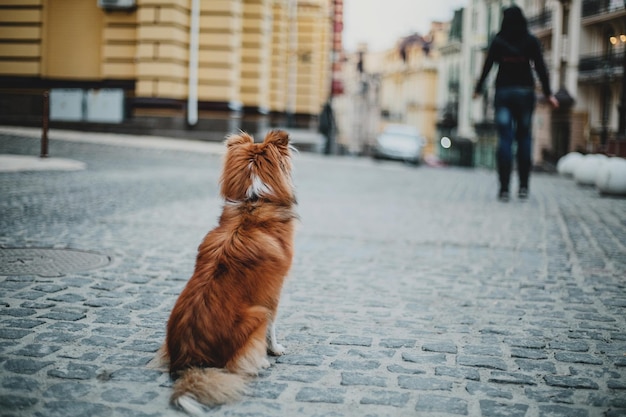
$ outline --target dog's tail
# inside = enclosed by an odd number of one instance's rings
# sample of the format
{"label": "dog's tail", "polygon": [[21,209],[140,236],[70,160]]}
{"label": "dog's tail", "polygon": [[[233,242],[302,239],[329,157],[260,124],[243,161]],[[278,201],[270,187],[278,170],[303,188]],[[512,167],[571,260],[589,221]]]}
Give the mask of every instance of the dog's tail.
{"label": "dog's tail", "polygon": [[190,368],[181,372],[173,387],[173,393],[171,399],[172,403],[179,407],[189,414],[194,415],[199,415],[203,412],[201,404],[208,406],[213,406],[233,402],[240,398],[244,391],[247,379],[245,375],[228,372],[226,369],[216,368]]}

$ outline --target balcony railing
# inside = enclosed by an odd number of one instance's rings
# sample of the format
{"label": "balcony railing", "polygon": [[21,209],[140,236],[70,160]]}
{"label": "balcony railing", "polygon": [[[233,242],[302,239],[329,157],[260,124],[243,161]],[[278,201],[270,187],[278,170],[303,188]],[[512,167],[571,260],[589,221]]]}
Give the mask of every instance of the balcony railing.
{"label": "balcony railing", "polygon": [[552,12],[549,10],[545,10],[539,14],[532,16],[527,17],[528,28],[532,31],[533,30],[540,30],[546,28],[551,25],[552,19]]}
{"label": "balcony railing", "polygon": [[458,93],[460,88],[460,82],[458,81],[449,81],[448,84],[448,89],[450,93]]}
{"label": "balcony railing", "polygon": [[626,2],[622,0],[583,0],[582,7],[582,17],[588,17],[623,10],[626,8]]}
{"label": "balcony railing", "polygon": [[621,74],[623,71],[625,51],[620,53],[616,53],[609,55],[593,55],[581,56],[578,67],[579,71],[579,76],[582,78],[594,77],[592,78]]}

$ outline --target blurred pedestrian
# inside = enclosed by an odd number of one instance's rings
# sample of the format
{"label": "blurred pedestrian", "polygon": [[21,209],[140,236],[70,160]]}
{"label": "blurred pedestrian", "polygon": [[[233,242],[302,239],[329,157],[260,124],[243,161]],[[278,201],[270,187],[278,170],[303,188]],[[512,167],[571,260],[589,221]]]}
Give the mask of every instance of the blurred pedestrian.
{"label": "blurred pedestrian", "polygon": [[319,126],[318,130],[325,138],[324,154],[328,155],[332,153],[332,150],[335,137],[336,129],[336,124],[330,100],[328,100],[323,107],[319,120]]}
{"label": "blurred pedestrian", "polygon": [[517,144],[516,160],[519,179],[518,195],[520,199],[527,199],[529,190],[529,179],[531,167],[532,131],[532,118],[536,100],[534,88],[535,82],[532,71],[534,69],[539,79],[544,96],[555,109],[559,105],[550,88],[548,72],[543,57],[539,40],[528,31],[526,18],[519,7],[513,6],[504,10],[500,31],[496,35],[489,46],[481,74],[474,91],[474,98],[480,96],[486,78],[494,63],[498,63],[498,71],[495,83],[494,116],[499,140],[496,152],[496,159],[500,186],[498,197],[501,201],[509,201],[509,185],[512,166],[512,146],[514,139]]}

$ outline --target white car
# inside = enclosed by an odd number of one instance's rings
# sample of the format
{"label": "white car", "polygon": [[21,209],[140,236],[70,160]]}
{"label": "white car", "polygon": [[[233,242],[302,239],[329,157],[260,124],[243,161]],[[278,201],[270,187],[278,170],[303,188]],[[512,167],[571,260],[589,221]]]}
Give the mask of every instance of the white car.
{"label": "white car", "polygon": [[425,139],[414,126],[399,124],[388,124],[376,139],[373,151],[373,157],[376,159],[389,159],[400,160],[418,165],[422,160],[422,152],[426,143]]}

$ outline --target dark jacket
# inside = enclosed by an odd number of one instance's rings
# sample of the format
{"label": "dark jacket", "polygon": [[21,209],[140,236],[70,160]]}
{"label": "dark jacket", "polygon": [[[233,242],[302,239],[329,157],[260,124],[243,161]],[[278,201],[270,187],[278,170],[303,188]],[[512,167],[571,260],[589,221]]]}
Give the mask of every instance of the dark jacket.
{"label": "dark jacket", "polygon": [[534,69],[538,76],[545,96],[549,98],[551,94],[548,72],[542,55],[541,46],[537,38],[530,33],[515,42],[506,41],[501,35],[496,35],[489,47],[481,75],[475,87],[475,93],[480,93],[486,78],[494,63],[498,63],[499,67],[495,84],[496,88],[513,86],[534,88],[535,83],[532,71],[531,63],[535,64]]}

